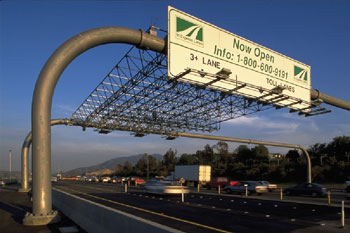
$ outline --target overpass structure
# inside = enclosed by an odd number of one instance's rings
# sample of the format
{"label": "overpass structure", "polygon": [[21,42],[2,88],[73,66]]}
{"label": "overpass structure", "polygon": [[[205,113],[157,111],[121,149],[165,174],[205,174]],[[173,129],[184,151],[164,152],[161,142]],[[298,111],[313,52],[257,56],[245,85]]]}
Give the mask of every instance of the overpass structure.
{"label": "overpass structure", "polygon": [[[173,79],[167,79],[166,68],[167,44],[165,39],[158,37],[152,29],[147,33],[143,31],[120,27],[102,27],[82,32],[68,40],[55,51],[48,60],[41,71],[35,87],[32,106],[32,149],[33,161],[32,165],[33,179],[33,212],[26,215],[23,221],[25,225],[41,225],[51,223],[58,220],[57,212],[52,211],[51,188],[51,109],[53,93],[60,76],[68,65],[79,55],[89,49],[100,45],[112,43],[126,43],[134,46],[105,78],[77,110],[69,121],[72,125],[95,128],[99,133],[108,133],[114,130],[123,130],[130,131],[139,137],[149,134],[160,134],[169,139],[183,136],[257,144],[288,147],[301,149],[307,156],[307,151],[301,146],[277,143],[196,134],[185,132],[190,131],[210,132],[220,129],[220,122],[268,109],[288,107],[296,104],[300,107],[301,102],[296,99],[287,104],[280,104],[289,97],[283,93],[283,88],[276,88],[268,90],[247,83],[237,82],[236,87],[228,91],[215,90],[206,88],[219,80],[226,79],[230,72],[224,69],[215,74],[206,73],[190,68],[185,70]],[[350,111],[350,103],[322,93],[316,90],[312,90],[310,96],[312,101],[309,106],[291,109],[291,112],[297,112],[301,115],[312,116],[331,111],[319,105],[324,102]],[[196,73],[211,80],[206,84],[183,83],[178,80],[190,73]],[[239,91],[245,88],[256,89],[262,94],[258,97],[240,96]],[[307,181],[311,181],[311,164],[309,160]],[[23,147],[28,148],[29,144],[27,139]]]}

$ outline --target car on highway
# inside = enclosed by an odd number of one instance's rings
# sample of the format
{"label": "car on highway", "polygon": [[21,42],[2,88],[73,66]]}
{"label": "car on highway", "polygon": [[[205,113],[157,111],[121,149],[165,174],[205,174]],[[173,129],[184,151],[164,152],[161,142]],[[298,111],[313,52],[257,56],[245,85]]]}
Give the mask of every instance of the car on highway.
{"label": "car on highway", "polygon": [[104,183],[110,183],[111,182],[111,178],[108,176],[104,176],[106,177],[101,177],[101,182]]}
{"label": "car on highway", "polygon": [[161,181],[155,179],[151,179],[142,185],[143,189],[147,192],[149,193],[160,194],[179,194],[183,193],[185,194],[189,193],[189,188],[186,186],[182,186],[179,182]]}
{"label": "car on highway", "polygon": [[328,189],[325,187],[319,184],[315,183],[300,183],[302,184],[297,184],[299,185],[289,187],[283,190],[283,193],[286,195],[294,195],[305,196],[318,197],[322,197],[327,196],[328,192]]}
{"label": "car on highway", "polygon": [[51,182],[57,182],[58,181],[57,177],[53,176],[51,178]]}
{"label": "car on highway", "polygon": [[113,176],[111,179],[111,182],[115,184],[117,183],[121,183],[122,182],[122,178],[117,176]]}
{"label": "car on highway", "polygon": [[234,185],[238,183],[238,181],[231,181],[226,177],[215,177],[217,178],[213,178],[210,182],[205,182],[207,183],[203,186],[205,187],[209,190],[213,188],[218,189],[219,185],[222,189],[223,188],[227,186]]}
{"label": "car on highway", "polygon": [[349,181],[345,181],[345,189],[350,188],[350,179]]}
{"label": "car on highway", "polygon": [[345,184],[345,189],[344,192],[345,190],[345,195],[346,199],[350,200],[350,181],[346,181]]}
{"label": "car on highway", "polygon": [[134,176],[131,177],[130,176],[128,180],[130,184],[131,185],[135,185],[137,182],[137,184],[141,184],[145,183],[145,180],[142,179],[138,177]]}
{"label": "car on highway", "polygon": [[233,194],[245,194],[246,190],[248,195],[255,194],[261,195],[266,192],[268,192],[268,190],[267,186],[263,185],[260,183],[256,181],[240,181],[234,185],[227,186],[223,189],[226,193]]}
{"label": "car on highway", "polygon": [[257,181],[263,185],[267,186],[268,191],[271,192],[278,188],[277,184],[272,184],[268,181]]}
{"label": "car on highway", "polygon": [[143,179],[139,178],[135,180],[135,185],[144,184],[146,181]]}

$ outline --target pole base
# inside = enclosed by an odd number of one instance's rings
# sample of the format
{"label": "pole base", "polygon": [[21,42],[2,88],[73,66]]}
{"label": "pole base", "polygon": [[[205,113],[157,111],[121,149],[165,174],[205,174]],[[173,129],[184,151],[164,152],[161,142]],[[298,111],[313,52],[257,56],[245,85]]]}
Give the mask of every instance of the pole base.
{"label": "pole base", "polygon": [[19,187],[18,192],[24,193],[27,193],[31,191],[31,188],[20,188]]}
{"label": "pole base", "polygon": [[32,213],[27,212],[23,220],[23,224],[27,226],[38,226],[51,224],[56,223],[61,221],[61,217],[59,216],[58,211],[52,211],[52,212],[46,215],[39,215],[37,216]]}

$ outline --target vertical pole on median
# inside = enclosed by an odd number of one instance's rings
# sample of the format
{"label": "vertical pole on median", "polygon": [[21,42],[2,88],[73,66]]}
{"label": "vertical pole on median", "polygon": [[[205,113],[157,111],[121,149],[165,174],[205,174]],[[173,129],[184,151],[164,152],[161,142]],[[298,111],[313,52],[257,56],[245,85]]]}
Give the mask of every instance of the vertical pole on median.
{"label": "vertical pole on median", "polygon": [[245,197],[249,196],[248,195],[248,185],[246,184],[244,184],[245,188]]}
{"label": "vertical pole on median", "polygon": [[283,200],[283,190],[281,186],[280,191],[280,200]]}
{"label": "vertical pole on median", "polygon": [[344,201],[343,199],[342,204],[341,219],[341,228],[345,228],[345,216],[344,205]]}
{"label": "vertical pole on median", "polygon": [[182,200],[182,204],[184,201],[184,197],[183,186],[181,182],[181,190]]}
{"label": "vertical pole on median", "polygon": [[12,178],[12,150],[9,150],[9,177],[10,183],[13,181],[11,180]]}
{"label": "vertical pole on median", "polygon": [[128,184],[126,182],[124,185],[124,190],[126,194],[128,190]]}
{"label": "vertical pole on median", "polygon": [[200,184],[198,182],[197,187],[197,192],[201,191],[200,190]]}
{"label": "vertical pole on median", "polygon": [[332,192],[328,191],[328,205],[331,205],[331,193]]}
{"label": "vertical pole on median", "polygon": [[221,192],[220,188],[221,189],[220,185],[218,185],[218,186],[218,194],[222,193]]}
{"label": "vertical pole on median", "polygon": [[145,155],[147,155],[147,182],[149,179],[149,157],[146,153]]}

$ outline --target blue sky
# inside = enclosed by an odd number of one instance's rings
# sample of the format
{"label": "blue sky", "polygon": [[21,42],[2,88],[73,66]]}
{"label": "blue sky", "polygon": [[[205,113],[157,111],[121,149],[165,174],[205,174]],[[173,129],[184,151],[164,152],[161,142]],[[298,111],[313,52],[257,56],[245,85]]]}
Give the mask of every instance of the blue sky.
{"label": "blue sky", "polygon": [[[236,34],[307,64],[311,66],[311,79],[312,87],[326,94],[350,101],[349,89],[350,85],[349,66],[350,42],[350,1],[346,0],[313,1],[243,0],[230,1],[226,0],[210,1],[79,1],[5,1],[0,2],[0,170],[8,170],[8,150],[12,150],[13,170],[20,170],[20,152],[25,137],[31,129],[31,105],[33,90],[39,73],[48,58],[59,45],[78,33],[93,28],[104,26],[119,26],[146,30],[151,24],[167,30],[167,6],[169,5]],[[89,128],[85,133],[78,127],[54,126],[52,130],[52,171],[60,169],[66,171],[77,167],[93,165],[111,158],[142,153],[163,153],[170,148],[177,149],[178,153],[192,153],[208,144],[212,145],[217,142],[182,138],[167,142],[158,135],[135,138],[126,132],[116,132],[106,135],[99,135]],[[327,114],[307,118],[290,113],[286,110],[269,110],[223,123],[218,135],[249,139],[281,142],[301,145],[306,147],[318,142],[330,142],[335,136],[350,135],[349,111],[326,105],[332,112]],[[124,45],[105,45],[87,51],[72,62],[62,75],[56,87],[52,107],[52,118],[69,118],[78,107],[124,54],[129,47]],[[270,151],[284,151],[278,148],[270,148]],[[238,145],[230,143],[230,151]]]}

